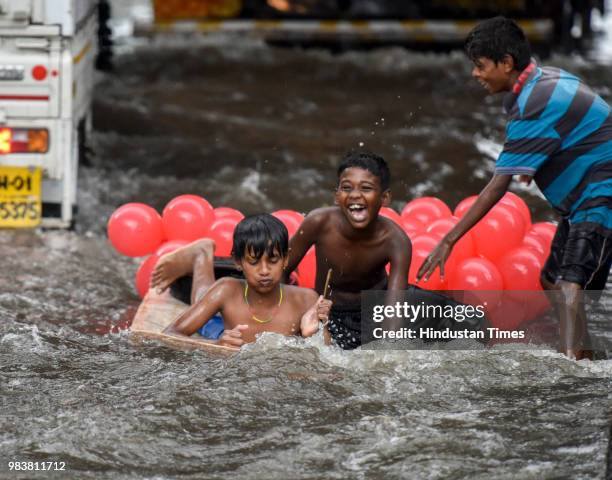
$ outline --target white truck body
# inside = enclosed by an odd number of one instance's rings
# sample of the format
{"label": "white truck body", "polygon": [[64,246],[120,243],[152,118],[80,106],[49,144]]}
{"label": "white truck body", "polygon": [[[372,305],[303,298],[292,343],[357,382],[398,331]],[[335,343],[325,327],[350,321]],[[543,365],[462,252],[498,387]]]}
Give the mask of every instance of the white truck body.
{"label": "white truck body", "polygon": [[91,128],[90,111],[93,89],[94,60],[97,48],[97,0],[0,0],[0,129],[48,129],[48,147],[46,152],[28,152],[0,151],[0,167],[40,167],[42,171],[42,226],[59,227],[70,227],[76,202],[77,177],[81,136]]}

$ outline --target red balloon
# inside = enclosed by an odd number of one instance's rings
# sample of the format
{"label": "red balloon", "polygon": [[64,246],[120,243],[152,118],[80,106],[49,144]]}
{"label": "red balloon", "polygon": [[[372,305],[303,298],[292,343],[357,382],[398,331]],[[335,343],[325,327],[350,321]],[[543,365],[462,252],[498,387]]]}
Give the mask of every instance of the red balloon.
{"label": "red balloon", "polygon": [[[476,256],[476,252],[472,234],[469,230],[454,246],[449,258],[452,259],[453,263],[457,264],[465,259]],[[459,218],[452,216],[451,217],[443,218],[436,220],[427,228],[427,232],[438,235],[442,237],[452,229],[458,222]]]}
{"label": "red balloon", "polygon": [[293,237],[298,230],[300,226],[304,219],[303,215],[295,211],[291,210],[279,210],[272,213],[272,215],[278,219],[287,227],[289,238]]}
{"label": "red balloon", "polygon": [[172,240],[165,242],[159,246],[155,253],[159,258],[166,254],[174,251],[180,248],[189,244],[189,242],[182,240]]}
{"label": "red balloon", "polygon": [[144,298],[150,287],[151,275],[157,263],[162,256],[188,244],[188,242],[177,240],[171,240],[160,245],[155,252],[144,260],[139,267],[136,274],[136,288],[140,298]]}
{"label": "red balloon", "polygon": [[298,285],[303,287],[310,288],[314,289],[316,280],[316,256],[314,247],[311,247],[307,252],[299,264],[297,269],[299,282]]}
{"label": "red balloon", "polygon": [[181,195],[171,200],[166,206],[163,211],[162,218],[164,230],[168,239],[173,240],[175,239],[189,241],[193,241],[207,236],[210,226],[214,219],[214,212],[212,206],[202,197],[195,195]]}
{"label": "red balloon", "polygon": [[469,209],[475,202],[478,197],[477,195],[472,195],[474,196],[467,197],[460,202],[455,208],[453,215],[456,217],[461,218]]}
{"label": "red balloon", "polygon": [[519,300],[524,300],[524,291],[537,291],[542,289],[540,282],[540,275],[542,267],[541,261],[536,253],[525,247],[519,247],[512,250],[499,259],[497,265],[503,280],[504,289],[510,291],[517,291],[516,293],[507,295],[511,298]]}
{"label": "red balloon", "polygon": [[140,298],[144,298],[150,287],[151,274],[156,264],[159,259],[159,255],[153,254],[146,258],[140,265],[136,273],[135,278],[135,282],[137,291]]}
{"label": "red balloon", "polygon": [[227,257],[231,256],[233,244],[233,236],[236,226],[239,222],[234,218],[226,217],[214,221],[210,228],[209,237],[214,240],[216,245],[215,252],[215,256],[223,257]]}
{"label": "red balloon", "polygon": [[237,219],[239,221],[245,218],[245,217],[240,211],[230,207],[215,207],[214,210],[214,220],[221,218],[228,217]]}
{"label": "red balloon", "polygon": [[403,227],[402,218],[396,211],[388,207],[382,207],[379,212],[379,215],[388,218],[394,222],[401,227]]}
{"label": "red balloon", "polygon": [[549,246],[553,239],[557,229],[557,225],[549,222],[541,222],[539,223],[535,223],[532,227],[532,231],[538,234],[544,238]]}
{"label": "red balloon", "polygon": [[425,233],[425,227],[419,220],[401,217],[402,223],[401,225],[405,232],[411,239],[422,233]]}
{"label": "red balloon", "polygon": [[512,192],[508,191],[502,198],[499,203],[512,206],[520,212],[523,217],[525,224],[525,230],[526,232],[530,230],[532,225],[531,214],[529,208],[523,199],[518,196]]}
{"label": "red balloon", "polygon": [[[435,270],[427,282],[423,277],[418,283],[416,280],[416,274],[426,258],[437,245],[440,239],[437,236],[430,234],[420,234],[412,242],[412,258],[409,271],[408,282],[416,285],[422,288],[430,290],[440,290],[445,288],[446,280],[441,280],[439,268]],[[445,279],[451,275],[454,266],[452,261],[448,260],[445,265]]]}
{"label": "red balloon", "polygon": [[543,237],[533,231],[530,231],[524,236],[522,246],[527,248],[531,250],[538,255],[541,263],[543,265],[547,259],[549,254],[549,246],[547,246],[546,241]]}
{"label": "red balloon", "polygon": [[474,257],[463,261],[455,267],[448,280],[448,288],[451,290],[460,290],[465,291],[466,297],[463,301],[477,305],[484,305],[487,311],[492,311],[497,305],[501,297],[501,291],[503,287],[503,280],[496,266],[491,262],[485,258],[478,258]]}
{"label": "red balloon", "polygon": [[[506,295],[502,295],[500,302],[496,308],[488,314],[488,319],[491,326],[503,330],[517,330],[521,325],[527,321],[527,313],[524,302],[510,297]],[[503,343],[498,340],[492,343]],[[503,341],[504,344],[508,341],[512,342],[512,340]]]}
{"label": "red balloon", "polygon": [[448,206],[441,200],[435,197],[422,197],[408,202],[403,209],[401,215],[402,218],[415,219],[427,226],[432,222],[437,219],[451,216],[451,212]]}
{"label": "red balloon", "polygon": [[515,208],[505,205],[498,204],[492,209],[473,227],[472,232],[477,253],[492,261],[496,261],[504,254],[521,243],[524,235],[524,222],[523,218]]}
{"label": "red balloon", "polygon": [[129,203],[121,206],[110,216],[107,226],[107,230],[108,236],[113,246],[118,252],[131,257],[139,257],[152,253],[160,244],[164,237],[162,226],[162,220],[158,212],[151,207],[141,203]]}

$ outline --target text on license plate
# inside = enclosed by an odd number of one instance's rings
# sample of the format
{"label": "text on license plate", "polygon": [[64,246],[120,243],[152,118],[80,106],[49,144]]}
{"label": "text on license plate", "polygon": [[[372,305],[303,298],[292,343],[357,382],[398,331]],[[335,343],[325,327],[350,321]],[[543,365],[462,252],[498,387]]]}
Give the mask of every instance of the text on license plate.
{"label": "text on license plate", "polygon": [[41,168],[0,166],[0,228],[9,227],[32,227],[40,224],[42,211],[41,200]]}

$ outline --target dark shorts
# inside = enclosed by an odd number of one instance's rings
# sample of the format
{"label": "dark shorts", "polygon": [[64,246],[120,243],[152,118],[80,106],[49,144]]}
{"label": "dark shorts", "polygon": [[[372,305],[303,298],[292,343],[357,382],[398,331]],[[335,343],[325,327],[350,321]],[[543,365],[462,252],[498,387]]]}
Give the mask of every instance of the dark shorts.
{"label": "dark shorts", "polygon": [[584,223],[570,224],[567,220],[563,220],[559,225],[552,242],[550,255],[545,264],[542,271],[542,277],[553,284],[559,280],[580,284],[583,289],[600,291],[605,289],[606,284],[612,264],[612,238],[604,235],[597,229],[595,224]]}
{"label": "dark shorts", "polygon": [[328,329],[334,342],[340,347],[346,350],[351,350],[361,346],[361,306],[358,306],[359,309],[332,309],[329,318]]}

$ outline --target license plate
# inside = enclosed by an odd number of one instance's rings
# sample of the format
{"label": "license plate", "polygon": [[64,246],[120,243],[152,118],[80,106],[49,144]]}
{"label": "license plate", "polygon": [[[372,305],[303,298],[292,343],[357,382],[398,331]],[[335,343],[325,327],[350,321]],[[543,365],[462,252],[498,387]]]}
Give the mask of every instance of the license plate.
{"label": "license plate", "polygon": [[41,171],[39,167],[34,168],[5,166],[0,166],[0,228],[27,228],[36,226],[40,224],[42,215],[41,194]]}

